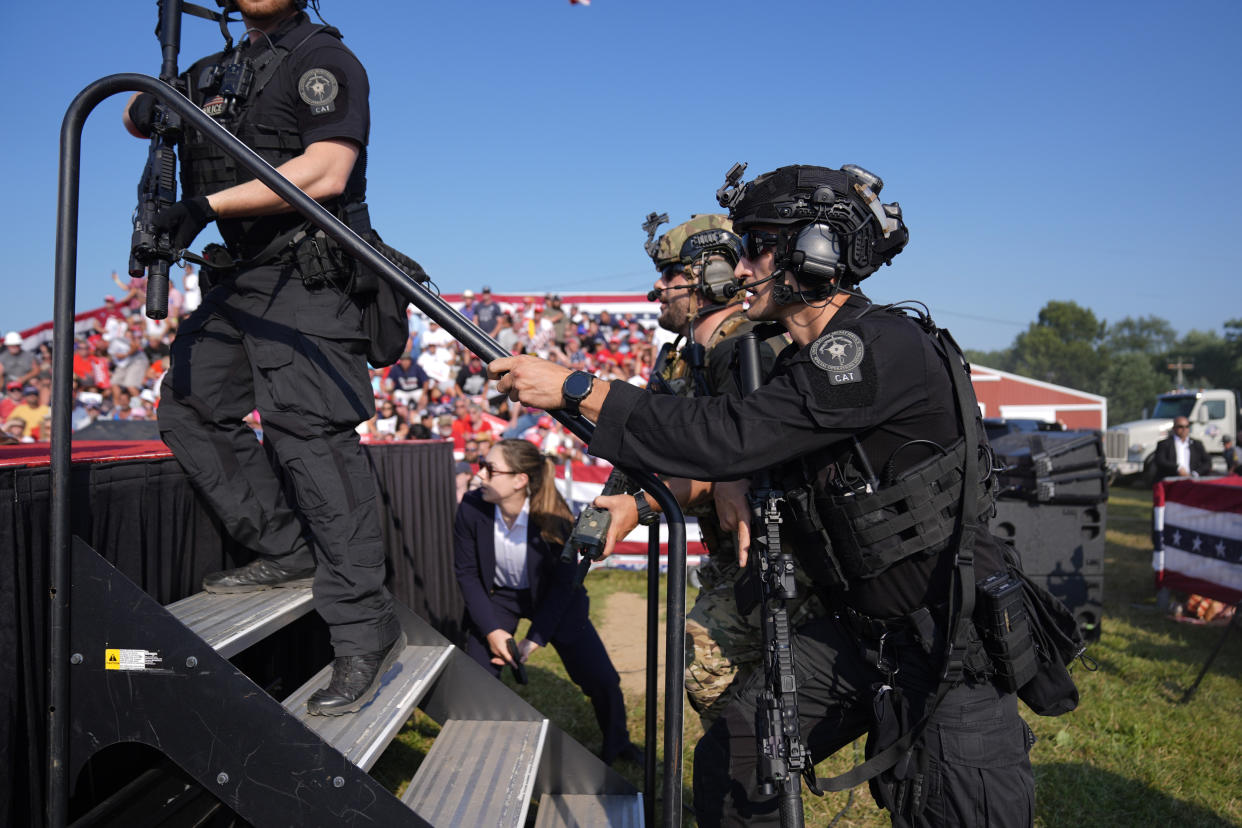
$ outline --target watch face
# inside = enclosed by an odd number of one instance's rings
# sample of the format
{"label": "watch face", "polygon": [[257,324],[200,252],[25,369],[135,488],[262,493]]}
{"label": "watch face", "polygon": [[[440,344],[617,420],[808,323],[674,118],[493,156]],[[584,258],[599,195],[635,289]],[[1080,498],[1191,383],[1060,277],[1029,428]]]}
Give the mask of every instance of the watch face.
{"label": "watch face", "polygon": [[577,371],[569,375],[563,385],[563,394],[569,398],[580,400],[586,397],[590,392],[594,377],[588,373]]}

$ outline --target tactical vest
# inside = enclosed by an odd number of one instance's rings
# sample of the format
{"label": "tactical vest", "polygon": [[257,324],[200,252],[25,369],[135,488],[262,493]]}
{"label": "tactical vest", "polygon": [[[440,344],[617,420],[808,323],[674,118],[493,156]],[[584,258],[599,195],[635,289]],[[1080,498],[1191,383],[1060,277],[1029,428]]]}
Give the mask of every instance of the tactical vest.
{"label": "tactical vest", "polygon": [[[693,379],[691,375],[691,366],[679,350],[676,357],[669,360],[661,372],[661,377],[676,396],[689,397],[695,396]],[[748,321],[744,313],[740,311],[731,315],[720,324],[704,346],[706,354],[705,360],[709,365],[713,349],[721,342],[735,333]]]}
{"label": "tactical vest", "polygon": [[[827,473],[811,474],[807,472],[834,464],[839,473],[849,468],[850,450],[841,445],[802,459],[782,476],[791,484],[786,486],[791,528],[805,539],[799,557],[816,582],[830,587],[848,587],[850,580],[875,578],[899,562],[914,555],[932,555],[946,549],[952,542],[961,510],[962,477],[966,456],[965,439],[961,437],[936,455],[897,473],[890,466],[882,471],[876,486],[850,488],[829,485]],[[989,473],[976,484],[977,515],[990,515],[994,508],[995,478]],[[950,359],[942,344],[934,335],[931,340],[943,359]],[[985,442],[971,449],[991,458]],[[806,545],[817,547],[808,556]]]}
{"label": "tactical vest", "polygon": [[[722,562],[738,560],[734,533],[722,531],[719,527],[719,519],[716,513],[714,502],[709,500],[702,504],[684,509],[687,517],[703,518],[698,523],[701,539],[713,558]],[[695,397],[695,386],[689,362],[679,350],[676,357],[668,361],[660,373],[665,384],[676,396]],[[749,322],[744,313],[738,312],[726,318],[704,345],[706,354],[705,362],[710,363],[713,349]]]}
{"label": "tactical vest", "polygon": [[[331,26],[317,26],[289,49],[279,45],[267,50],[253,62],[254,82],[250,93],[230,106],[228,101],[217,96],[204,101],[195,86],[199,78],[188,78],[192,93],[203,110],[272,166],[277,167],[302,153],[305,148],[297,129],[282,128],[262,123],[260,100],[263,91],[282,63],[320,32],[341,40],[341,33]],[[186,198],[212,194],[253,179],[253,175],[204,134],[187,126],[180,145],[182,187]],[[342,201],[361,201],[362,195],[355,180],[356,176],[351,176],[350,187]],[[220,65],[225,65],[238,56],[238,51],[222,53]]]}
{"label": "tactical vest", "polygon": [[[964,439],[959,438],[947,451],[913,466],[880,487],[878,491],[838,494],[815,491],[815,505],[831,541],[833,551],[845,576],[850,579],[877,577],[898,562],[913,555],[932,554],[945,550],[953,537],[960,508],[965,451]],[[993,487],[989,479],[977,485],[978,515],[990,514],[993,503]]]}

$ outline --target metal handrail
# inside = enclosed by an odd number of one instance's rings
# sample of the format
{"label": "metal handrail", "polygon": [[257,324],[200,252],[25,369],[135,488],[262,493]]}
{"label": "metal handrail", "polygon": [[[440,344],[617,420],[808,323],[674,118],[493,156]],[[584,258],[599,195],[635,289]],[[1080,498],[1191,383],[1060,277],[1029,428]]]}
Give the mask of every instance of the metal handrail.
{"label": "metal handrail", "polygon": [[[65,825],[69,788],[67,776],[68,696],[68,610],[69,590],[71,423],[73,332],[82,130],[87,117],[102,100],[120,92],[149,92],[209,138],[363,265],[369,268],[472,351],[487,362],[510,354],[442,299],[412,280],[360,237],[172,87],[156,78],[134,72],[107,76],[88,85],[72,101],[63,120],[60,137],[53,345],[53,397],[61,401],[52,412],[51,477],[52,489],[48,685],[48,777],[46,812],[48,823],[55,828]],[[675,498],[653,473],[623,469],[660,503],[669,527],[668,594],[666,640],[663,826],[680,826],[681,810],[685,573],[685,518]],[[550,414],[584,442],[589,443],[595,427],[584,418],[553,410]],[[650,788],[645,798],[654,798]]]}

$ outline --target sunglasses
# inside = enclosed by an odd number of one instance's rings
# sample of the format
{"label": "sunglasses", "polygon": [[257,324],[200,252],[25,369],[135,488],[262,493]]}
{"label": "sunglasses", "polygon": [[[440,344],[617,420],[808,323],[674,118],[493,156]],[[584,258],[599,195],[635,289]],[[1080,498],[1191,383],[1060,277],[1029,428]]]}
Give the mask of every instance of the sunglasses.
{"label": "sunglasses", "polygon": [[779,241],[779,234],[770,232],[749,231],[741,236],[742,247],[748,259],[754,260],[760,257],[765,250],[776,246]]}
{"label": "sunglasses", "polygon": [[1183,425],[1175,425],[1172,427],[1176,430],[1183,429],[1189,429],[1190,426],[1187,424]]}
{"label": "sunglasses", "polygon": [[521,473],[515,471],[498,469],[494,464],[486,460],[478,461],[479,471],[480,474],[486,472],[489,477],[501,475],[511,475]]}

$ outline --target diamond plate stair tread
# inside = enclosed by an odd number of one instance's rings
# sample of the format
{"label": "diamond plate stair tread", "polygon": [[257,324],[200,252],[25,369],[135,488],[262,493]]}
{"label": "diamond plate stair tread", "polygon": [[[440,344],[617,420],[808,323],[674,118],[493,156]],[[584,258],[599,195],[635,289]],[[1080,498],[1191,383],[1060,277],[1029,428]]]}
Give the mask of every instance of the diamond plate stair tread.
{"label": "diamond plate stair tread", "polygon": [[311,589],[273,589],[256,592],[233,594],[217,594],[200,592],[167,606],[168,611],[203,639],[224,657],[228,658],[300,617],[311,609]]}
{"label": "diamond plate stair tread", "polygon": [[317,690],[328,685],[331,675],[331,664],[325,667],[282,702],[283,706],[326,742],[363,770],[369,770],[395,735],[408,719],[414,707],[431,686],[451,656],[452,646],[409,645],[402,652],[397,663],[386,673],[378,695],[374,700],[355,713],[338,716],[313,716],[306,711],[306,700]]}
{"label": "diamond plate stair tread", "polygon": [[578,826],[609,826],[613,828],[642,828],[644,821],[642,799],[640,795],[546,794],[539,799],[535,828],[560,828]]}
{"label": "diamond plate stair tread", "polygon": [[421,817],[438,828],[483,826],[503,828],[521,828],[525,823],[547,727],[547,720],[521,722],[449,720],[444,725],[402,799]]}

